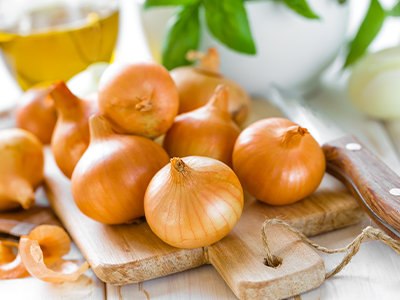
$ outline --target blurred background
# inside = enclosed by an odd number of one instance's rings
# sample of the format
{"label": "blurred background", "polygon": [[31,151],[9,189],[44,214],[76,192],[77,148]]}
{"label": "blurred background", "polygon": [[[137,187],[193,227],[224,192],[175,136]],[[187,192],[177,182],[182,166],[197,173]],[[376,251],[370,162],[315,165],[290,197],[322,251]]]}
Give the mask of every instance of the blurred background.
{"label": "blurred background", "polygon": [[[170,69],[188,61],[173,58],[173,54],[188,50],[178,48],[179,43],[192,45],[188,39],[193,33],[183,30],[177,31],[177,7],[158,5],[157,0],[146,1],[147,10],[144,1],[124,0],[119,1],[71,0],[18,0],[10,1],[0,0],[0,87],[2,94],[0,101],[0,111],[7,111],[14,107],[22,91],[36,85],[45,85],[52,81],[61,79],[67,81],[94,63],[104,62],[91,67],[90,75],[68,83],[73,92],[82,96],[96,89],[96,84],[91,81],[98,81],[107,64],[115,59],[136,61],[153,58]],[[210,23],[206,24],[204,9],[200,9],[199,17],[200,21],[198,49],[204,50],[210,46],[218,47],[221,57],[221,73],[237,81],[253,96],[262,96],[269,83],[274,82],[288,88],[293,88],[309,96],[317,91],[321,80],[346,82],[354,66],[343,67],[349,55],[351,42],[358,32],[363,21],[367,23],[364,30],[369,36],[357,44],[369,43],[368,38],[372,40],[366,51],[373,53],[399,44],[400,20],[394,13],[387,13],[396,6],[397,0],[350,0],[346,1],[330,0],[308,0],[310,15],[286,6],[278,1],[246,1],[245,4],[250,31],[255,48],[255,54],[243,49],[238,51],[226,40],[216,35]],[[384,21],[379,20],[377,2],[385,12]],[[367,11],[371,17],[366,19]],[[356,54],[361,57],[362,51]]]}

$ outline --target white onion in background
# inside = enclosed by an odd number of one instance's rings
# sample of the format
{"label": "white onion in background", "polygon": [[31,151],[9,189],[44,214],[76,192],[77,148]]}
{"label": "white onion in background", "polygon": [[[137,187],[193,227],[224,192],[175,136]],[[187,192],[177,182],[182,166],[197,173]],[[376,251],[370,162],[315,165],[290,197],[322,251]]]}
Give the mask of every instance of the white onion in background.
{"label": "white onion in background", "polygon": [[358,110],[370,116],[382,119],[389,119],[400,118],[400,47],[394,47],[377,52],[373,54],[367,55],[359,60],[354,69],[348,83],[348,94],[351,101]]}
{"label": "white onion in background", "polygon": [[97,92],[97,89],[100,78],[104,71],[108,68],[109,64],[105,62],[99,62],[91,65],[86,69],[80,73],[71,78],[67,83],[68,88],[70,89],[72,93],[78,97],[84,97],[90,94]]}

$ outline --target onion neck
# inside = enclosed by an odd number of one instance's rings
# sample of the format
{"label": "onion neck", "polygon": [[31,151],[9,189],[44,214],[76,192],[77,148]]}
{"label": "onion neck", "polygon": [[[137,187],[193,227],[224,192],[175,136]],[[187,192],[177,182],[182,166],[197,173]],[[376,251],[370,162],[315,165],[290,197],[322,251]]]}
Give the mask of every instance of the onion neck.
{"label": "onion neck", "polygon": [[35,203],[35,195],[34,190],[32,186],[28,181],[21,177],[12,177],[5,181],[4,185],[0,185],[0,194],[4,199],[17,202],[26,210],[32,207]]}
{"label": "onion neck", "polygon": [[79,111],[80,113],[81,107],[81,100],[77,97],[71,92],[63,81],[58,81],[49,88],[49,91],[52,99],[54,100],[55,106],[59,114],[65,117],[75,118],[80,116]]}
{"label": "onion neck", "polygon": [[152,110],[153,106],[153,104],[150,99],[145,99],[136,104],[135,109],[136,111],[145,112]]}
{"label": "onion neck", "polygon": [[216,48],[212,47],[210,48],[209,48],[206,54],[205,54],[201,52],[192,50],[187,53],[186,58],[187,60],[191,61],[195,61],[196,59],[200,59],[199,63],[198,68],[206,71],[217,73],[219,73],[219,68],[220,60],[218,52]]}
{"label": "onion neck", "polygon": [[89,127],[91,143],[106,137],[110,135],[113,135],[114,133],[109,122],[107,121],[105,117],[101,116],[93,115],[89,118]]}
{"label": "onion neck", "polygon": [[181,158],[177,157],[174,157],[170,160],[171,164],[171,172],[174,174],[184,175],[188,173],[191,169],[188,165],[185,164]]}
{"label": "onion neck", "polygon": [[223,85],[218,85],[213,95],[207,104],[207,107],[211,108],[215,108],[228,112],[229,98],[229,92],[227,88]]}
{"label": "onion neck", "polygon": [[308,130],[297,125],[295,125],[287,128],[287,129],[282,136],[281,145],[282,147],[286,148],[290,148],[297,147],[300,143],[302,138],[307,134],[309,134]]}

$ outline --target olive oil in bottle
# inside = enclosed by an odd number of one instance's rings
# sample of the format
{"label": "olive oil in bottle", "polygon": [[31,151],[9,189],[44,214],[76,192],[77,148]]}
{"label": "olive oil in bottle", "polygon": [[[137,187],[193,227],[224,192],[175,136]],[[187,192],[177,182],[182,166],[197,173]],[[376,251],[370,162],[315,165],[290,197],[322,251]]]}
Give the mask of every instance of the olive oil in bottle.
{"label": "olive oil in bottle", "polygon": [[67,81],[73,76],[87,68],[92,63],[102,61],[109,62],[113,52],[117,37],[119,16],[117,8],[96,9],[86,6],[73,9],[60,4],[29,11],[24,14],[11,26],[0,28],[0,46],[2,54],[9,69],[24,91],[39,82],[61,80]]}

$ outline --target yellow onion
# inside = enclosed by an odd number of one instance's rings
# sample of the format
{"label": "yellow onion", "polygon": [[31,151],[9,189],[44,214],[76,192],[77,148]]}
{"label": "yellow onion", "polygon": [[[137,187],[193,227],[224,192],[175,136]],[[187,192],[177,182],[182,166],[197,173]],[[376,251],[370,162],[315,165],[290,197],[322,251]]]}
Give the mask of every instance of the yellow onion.
{"label": "yellow onion", "polygon": [[317,189],[325,173],[325,157],[321,148],[307,130],[288,120],[280,118],[270,118],[261,120],[249,126],[241,133],[236,142],[233,153],[233,167],[243,186],[250,194],[259,200],[272,205],[283,205],[295,202],[309,195]]}
{"label": "yellow onion", "polygon": [[16,127],[27,130],[37,136],[42,143],[46,144],[50,143],[52,134],[57,120],[56,109],[55,109],[53,100],[49,95],[49,91],[48,87],[35,87],[26,91],[19,100],[15,111]]}
{"label": "yellow onion", "polygon": [[72,173],[77,163],[89,145],[89,131],[88,118],[92,115],[98,112],[97,101],[91,97],[86,100],[81,99],[72,94],[64,82],[60,81],[51,86],[51,95],[54,100],[58,114],[58,118],[51,142],[51,146],[54,157],[57,164],[66,177],[71,178]]}
{"label": "yellow onion", "polygon": [[223,162],[229,166],[232,166],[232,153],[235,142],[240,133],[239,127],[231,118],[228,112],[229,91],[221,85],[216,88],[215,93],[206,105],[193,111],[177,116],[173,125],[164,138],[163,145],[170,157],[182,157],[194,155],[203,156],[217,159]]}
{"label": "yellow onion", "polygon": [[71,188],[73,197],[79,209],[87,216],[99,222],[110,224],[130,223],[144,215],[143,201],[146,189],[153,176],[164,166],[168,163],[168,156],[163,148],[151,140],[143,137],[117,134],[113,132],[110,125],[103,116],[91,116],[90,121],[90,132],[91,140],[88,148],[75,168],[71,181]]}
{"label": "yellow onion", "polygon": [[209,48],[207,54],[194,51],[190,51],[187,55],[187,59],[192,61],[200,57],[200,63],[198,67],[186,66],[173,69],[170,73],[178,89],[180,102],[179,107],[179,114],[194,110],[206,104],[212,96],[217,86],[221,84],[227,87],[230,91],[229,102],[229,112],[232,118],[239,126],[243,124],[249,116],[251,107],[250,97],[240,85],[233,81],[223,76],[219,73],[219,55],[216,48]]}
{"label": "yellow onion", "polygon": [[145,213],[148,224],[155,234],[166,243],[179,248],[194,248],[207,246],[220,240],[230,232],[238,221],[242,213],[244,200],[242,187],[236,175],[228,166],[217,160],[211,158],[196,156],[191,156],[184,158],[173,158],[170,163],[158,172],[151,181],[147,189],[145,197]]}
{"label": "yellow onion", "polygon": [[151,138],[155,138],[165,133],[171,126],[178,111],[179,101],[177,89],[167,70],[162,66],[153,62],[146,62],[137,64],[113,63],[104,73],[101,78],[99,85],[99,105],[101,114],[107,118],[116,132],[124,134],[132,134]]}
{"label": "yellow onion", "polygon": [[44,159],[42,145],[38,138],[34,135],[26,130],[14,128],[12,129],[5,129],[0,131],[0,211],[12,209],[22,206],[24,209],[28,209],[35,203],[35,190],[43,180],[43,173]]}

